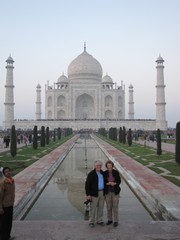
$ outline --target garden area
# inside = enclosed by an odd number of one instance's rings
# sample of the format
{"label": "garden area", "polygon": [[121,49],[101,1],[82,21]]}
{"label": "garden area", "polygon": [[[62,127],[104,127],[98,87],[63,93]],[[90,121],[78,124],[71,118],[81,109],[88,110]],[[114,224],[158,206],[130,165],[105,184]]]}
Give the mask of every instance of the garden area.
{"label": "garden area", "polygon": [[38,143],[38,147],[35,149],[33,148],[33,144],[28,144],[21,147],[17,148],[17,152],[15,156],[13,158],[10,151],[10,149],[9,149],[6,151],[0,153],[0,167],[9,166],[12,171],[12,175],[15,175],[38,160],[45,155],[49,153],[56,148],[68,140],[73,136],[71,135],[67,135],[69,136],[61,136],[61,140],[57,138],[54,142],[54,139],[50,139],[49,144],[42,147],[40,144],[41,143]]}
{"label": "garden area", "polygon": [[129,146],[128,142],[126,143],[120,143],[119,141],[108,138],[98,134],[98,137],[107,142],[124,153],[132,158],[142,164],[159,174],[173,183],[180,187],[180,164],[178,164],[175,160],[175,154],[163,151],[162,151],[161,155],[157,155],[157,149],[135,143],[133,142],[131,146]]}

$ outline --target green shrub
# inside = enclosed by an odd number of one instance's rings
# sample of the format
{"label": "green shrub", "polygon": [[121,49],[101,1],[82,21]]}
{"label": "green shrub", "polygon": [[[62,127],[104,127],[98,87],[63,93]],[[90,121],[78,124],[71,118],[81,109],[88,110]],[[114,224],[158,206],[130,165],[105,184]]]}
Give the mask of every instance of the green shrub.
{"label": "green shrub", "polygon": [[178,164],[180,164],[180,123],[179,121],[176,125],[176,138],[175,153],[175,159]]}
{"label": "green shrub", "polygon": [[126,130],[124,126],[123,127],[123,143],[126,144]]}
{"label": "green shrub", "polygon": [[41,136],[40,141],[41,147],[44,147],[45,145],[45,128],[43,125],[41,128]]}
{"label": "green shrub", "polygon": [[10,148],[11,156],[14,158],[16,156],[17,150],[17,139],[16,132],[14,124],[11,129],[11,137],[10,142],[11,140],[10,144]]}
{"label": "green shrub", "polygon": [[119,132],[119,142],[122,143],[123,141],[123,134],[122,127],[120,127]]}
{"label": "green shrub", "polygon": [[49,145],[49,127],[46,127],[46,145]]}
{"label": "green shrub", "polygon": [[157,129],[157,155],[161,156],[160,155],[162,154],[161,143],[161,134],[160,129]]}
{"label": "green shrub", "polygon": [[37,126],[34,126],[33,133],[33,149],[37,149],[38,145],[38,141],[37,130]]}
{"label": "green shrub", "polygon": [[128,132],[128,145],[131,146],[132,144],[132,136],[131,127]]}

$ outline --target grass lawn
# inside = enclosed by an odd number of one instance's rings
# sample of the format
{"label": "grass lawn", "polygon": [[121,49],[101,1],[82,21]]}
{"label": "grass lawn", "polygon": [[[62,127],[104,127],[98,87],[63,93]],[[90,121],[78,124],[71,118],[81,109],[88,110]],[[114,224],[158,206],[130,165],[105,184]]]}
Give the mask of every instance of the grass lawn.
{"label": "grass lawn", "polygon": [[148,167],[152,170],[156,172],[158,174],[163,174],[162,176],[164,177],[173,183],[180,187],[180,179],[177,178],[180,177],[180,165],[176,163],[175,158],[175,154],[166,152],[162,152],[162,153],[159,157],[156,153],[156,149],[151,148],[147,146],[145,147],[141,145],[134,143],[130,146],[126,143],[127,144],[120,143],[98,135],[101,139],[109,143],[124,153],[140,163]]}
{"label": "grass lawn", "polygon": [[56,140],[55,143],[52,139],[49,144],[44,147],[37,146],[39,147],[35,150],[33,149],[32,145],[25,146],[17,149],[17,153],[15,157],[13,159],[9,151],[2,153],[0,153],[0,166],[2,167],[7,166],[11,168],[12,169],[13,175],[15,175],[38,160],[42,157],[50,152],[71,138],[73,136],[66,136],[68,137],[63,137],[59,140]]}

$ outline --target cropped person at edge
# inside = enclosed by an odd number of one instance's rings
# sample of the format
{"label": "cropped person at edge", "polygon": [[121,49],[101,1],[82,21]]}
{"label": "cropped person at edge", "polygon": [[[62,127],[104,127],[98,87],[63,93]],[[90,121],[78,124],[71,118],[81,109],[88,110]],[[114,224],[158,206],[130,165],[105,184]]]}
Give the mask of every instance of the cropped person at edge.
{"label": "cropped person at edge", "polygon": [[15,238],[10,236],[12,226],[13,218],[13,208],[15,197],[15,185],[14,180],[11,175],[11,171],[9,167],[4,167],[3,170],[4,179],[0,182],[0,240],[11,240]]}
{"label": "cropped person at edge", "polygon": [[[102,162],[98,160],[94,163],[95,168],[88,174],[85,185],[85,189],[87,198],[90,202],[90,214],[89,225],[91,228],[95,227],[95,220],[97,220],[97,224],[103,226],[104,226],[103,218],[104,198],[104,185],[105,187],[104,178],[104,174],[102,170],[101,171],[102,166]],[[96,215],[97,212],[97,217]]]}
{"label": "cropped person at edge", "polygon": [[[121,182],[121,179],[118,171],[114,169],[113,170],[114,165],[112,161],[108,160],[105,165],[107,169],[104,173],[105,185],[105,198],[107,210],[107,216],[108,220],[106,224],[107,225],[109,225],[113,223],[113,226],[116,227],[118,226],[118,214],[119,196],[120,190],[121,190],[119,186]],[[114,217],[114,222],[113,220]]]}

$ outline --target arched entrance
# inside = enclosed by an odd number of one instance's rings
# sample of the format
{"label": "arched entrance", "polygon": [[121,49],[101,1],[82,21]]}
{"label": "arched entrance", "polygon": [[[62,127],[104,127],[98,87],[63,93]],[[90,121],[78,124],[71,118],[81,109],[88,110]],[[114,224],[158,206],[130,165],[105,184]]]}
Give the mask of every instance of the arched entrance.
{"label": "arched entrance", "polygon": [[93,99],[90,95],[86,94],[82,94],[82,95],[78,97],[76,101],[75,114],[75,118],[78,119],[91,119],[95,118],[94,99],[93,101]]}

